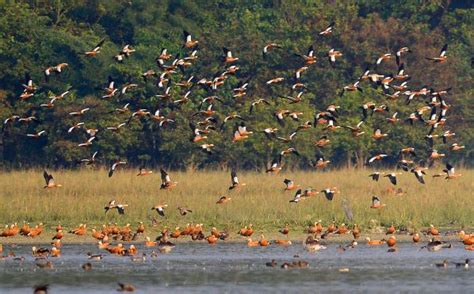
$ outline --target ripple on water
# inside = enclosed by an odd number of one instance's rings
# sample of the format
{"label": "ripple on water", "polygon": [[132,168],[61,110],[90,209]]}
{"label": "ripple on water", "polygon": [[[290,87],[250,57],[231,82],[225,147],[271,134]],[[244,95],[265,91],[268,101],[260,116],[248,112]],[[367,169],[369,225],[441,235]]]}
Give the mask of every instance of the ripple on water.
{"label": "ripple on water", "polygon": [[[138,293],[154,293],[158,291],[227,293],[245,293],[288,292],[311,293],[317,292],[366,293],[395,292],[468,292],[474,289],[474,271],[453,268],[439,269],[433,265],[445,259],[460,262],[469,257],[474,258],[472,252],[466,251],[460,246],[434,253],[429,252],[411,244],[401,244],[398,253],[387,253],[387,246],[371,247],[363,245],[339,254],[336,250],[337,245],[330,245],[327,250],[316,253],[308,253],[298,244],[288,247],[249,248],[243,244],[228,244],[222,243],[215,246],[200,244],[180,244],[169,254],[160,255],[155,260],[148,256],[146,262],[133,262],[130,258],[108,255],[101,261],[89,261],[85,252],[99,252],[94,245],[64,245],[62,258],[51,258],[54,264],[54,269],[50,270],[39,269],[30,255],[30,246],[22,245],[14,249],[17,256],[26,256],[25,262],[6,260],[0,262],[0,293],[29,293],[34,285],[46,283],[50,284],[55,293],[116,293],[117,281],[135,284]],[[301,259],[309,262],[310,267],[306,269],[293,269],[269,268],[264,265],[273,258],[279,263]],[[80,265],[91,262],[92,270],[85,273]],[[151,249],[138,246],[140,252],[150,253]],[[339,268],[349,268],[349,272],[339,272]]]}

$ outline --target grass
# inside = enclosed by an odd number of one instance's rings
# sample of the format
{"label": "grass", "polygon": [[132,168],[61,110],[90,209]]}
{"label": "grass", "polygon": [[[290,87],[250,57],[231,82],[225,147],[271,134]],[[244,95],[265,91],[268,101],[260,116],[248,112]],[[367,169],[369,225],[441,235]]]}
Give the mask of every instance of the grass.
{"label": "grass", "polygon": [[[159,173],[144,177],[137,177],[135,170],[118,170],[111,179],[107,177],[107,170],[94,170],[84,169],[76,171],[62,170],[52,171],[56,181],[64,186],[53,190],[43,189],[44,183],[41,170],[12,171],[0,173],[0,224],[21,223],[26,220],[32,224],[43,222],[47,230],[52,230],[59,222],[68,229],[81,223],[87,223],[90,228],[111,222],[123,225],[130,222],[134,227],[139,220],[149,225],[152,216],[160,222],[158,228],[184,226],[188,223],[201,223],[208,229],[213,226],[235,232],[242,226],[252,223],[257,232],[273,233],[288,223],[294,231],[301,231],[310,224],[320,219],[326,224],[333,220],[337,222],[357,223],[366,231],[376,231],[379,226],[395,225],[418,229],[434,224],[439,227],[460,228],[474,228],[474,207],[472,198],[474,171],[468,170],[457,171],[464,175],[454,180],[426,177],[426,185],[419,184],[411,173],[405,173],[398,176],[398,186],[405,192],[400,197],[386,191],[392,186],[386,178],[381,178],[379,182],[373,182],[368,176],[371,170],[335,170],[328,172],[284,172],[278,176],[252,172],[239,172],[239,180],[247,185],[236,191],[227,191],[230,184],[230,173],[216,171],[170,172],[173,181],[178,181],[178,186],[172,191],[159,190],[160,178]],[[296,204],[287,202],[294,197],[294,191],[283,191],[283,178],[291,178],[303,188],[310,186],[318,190],[336,186],[341,191],[332,202],[326,200],[322,193]],[[119,216],[114,210],[105,216],[103,207],[112,199],[129,205],[124,216]],[[354,221],[346,221],[341,199],[347,199],[354,213]],[[386,207],[379,209],[370,209],[372,195],[379,195]],[[166,217],[161,217],[150,208],[155,205],[167,203]],[[183,217],[178,214],[177,206],[185,206],[194,212]],[[214,204],[222,194],[232,197],[231,201],[223,205]]]}

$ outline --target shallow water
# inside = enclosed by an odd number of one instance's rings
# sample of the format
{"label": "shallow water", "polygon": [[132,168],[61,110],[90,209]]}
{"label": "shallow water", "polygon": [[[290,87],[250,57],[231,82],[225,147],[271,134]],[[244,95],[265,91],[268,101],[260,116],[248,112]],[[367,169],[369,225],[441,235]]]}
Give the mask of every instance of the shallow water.
{"label": "shallow water", "polygon": [[[272,246],[265,248],[250,248],[243,244],[222,243],[215,246],[195,242],[191,244],[178,244],[170,254],[160,254],[155,260],[148,256],[146,262],[133,262],[130,258],[106,255],[102,261],[88,261],[86,252],[101,253],[94,245],[63,245],[61,258],[50,258],[54,265],[54,269],[39,269],[30,253],[31,245],[21,245],[14,249],[17,256],[25,256],[26,260],[22,262],[9,259],[0,261],[0,293],[31,293],[34,285],[46,283],[50,284],[50,293],[116,293],[117,282],[132,283],[137,289],[136,293],[176,292],[239,293],[293,292],[304,293],[326,292],[337,293],[380,293],[387,292],[404,293],[408,292],[429,293],[449,291],[456,293],[472,293],[474,286],[474,268],[467,270],[456,268],[452,265],[446,269],[440,269],[433,265],[447,259],[453,262],[461,262],[468,258],[474,259],[474,254],[463,249],[461,245],[456,244],[453,248],[435,252],[420,250],[421,245],[401,244],[397,253],[387,253],[387,246],[370,247],[363,244],[341,253],[336,250],[338,245],[332,243],[326,250],[316,253],[310,253],[303,250],[301,244],[286,247]],[[309,261],[310,267],[305,269],[286,269],[266,267],[265,263],[273,259],[280,264],[287,261],[304,260]],[[92,271],[84,272],[80,265],[91,262],[93,267]],[[138,246],[139,252],[151,253],[151,249]],[[349,272],[339,272],[339,268],[350,268]],[[8,253],[9,247],[5,246],[4,250]]]}

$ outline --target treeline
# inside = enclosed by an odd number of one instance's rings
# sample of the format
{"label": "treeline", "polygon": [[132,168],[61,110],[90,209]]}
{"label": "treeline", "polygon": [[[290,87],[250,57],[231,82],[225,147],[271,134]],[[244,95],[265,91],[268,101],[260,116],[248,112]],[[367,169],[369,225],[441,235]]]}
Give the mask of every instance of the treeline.
{"label": "treeline", "polygon": [[[176,168],[224,167],[232,164],[249,169],[262,169],[278,158],[281,151],[294,146],[300,155],[283,158],[287,168],[311,168],[311,162],[322,156],[334,166],[365,164],[371,156],[381,153],[390,155],[384,162],[393,164],[400,160],[399,151],[408,145],[416,149],[415,162],[427,160],[434,149],[445,154],[450,162],[474,164],[472,54],[474,12],[468,1],[324,1],[158,1],[66,1],[5,1],[0,8],[0,116],[4,121],[0,139],[1,165],[5,167],[24,167],[41,166],[74,167],[97,151],[97,162],[105,165],[120,158],[136,166],[168,166]],[[400,92],[397,99],[388,96],[397,94],[393,88],[363,80],[359,84],[361,91],[343,91],[345,86],[354,84],[367,70],[385,77],[397,74],[401,63],[409,77],[407,91],[417,91],[425,87],[433,92],[451,88],[442,98],[448,108],[444,125],[432,130],[430,119],[432,95],[417,96],[407,105],[407,96]],[[314,126],[315,116],[332,104],[340,106],[337,117],[333,117],[335,126],[356,126],[364,117],[362,106],[370,102],[389,108],[381,112],[369,111],[361,130],[366,133],[356,138],[349,129],[342,127],[333,131],[326,129],[327,122]],[[197,143],[190,142],[196,136],[190,125],[205,130],[206,117],[199,113],[211,104],[215,113],[207,140]],[[291,141],[266,138],[264,128],[278,128],[277,136],[286,138],[307,120],[314,124],[312,128],[298,131]],[[242,121],[252,133],[247,140],[232,143],[235,124]],[[281,124],[275,117],[275,110],[287,110],[300,113],[298,122],[287,116]],[[444,44],[448,44],[446,63],[435,63],[425,57],[437,57]],[[184,47],[184,30],[200,43],[194,48]],[[222,47],[228,48],[239,61],[224,64]],[[213,80],[223,76],[223,85],[216,87],[197,82],[204,79]],[[308,66],[304,58],[312,45],[317,62]],[[371,135],[377,127],[389,135],[384,140],[374,140]],[[430,107],[412,124],[405,120],[425,106]],[[160,78],[175,59],[190,62],[179,66]],[[343,53],[334,63],[329,60],[328,53],[331,47]],[[61,63],[68,63],[59,73],[52,69],[46,80],[45,69]],[[109,79],[113,80],[117,93],[106,99]],[[28,93],[23,85],[30,77],[37,89]],[[404,46],[410,47],[397,64],[395,53]],[[272,41],[278,45],[263,56],[262,49]],[[376,65],[375,61],[385,53],[391,53],[393,57]],[[314,145],[324,135],[331,141],[324,147]],[[158,110],[167,121],[160,126],[160,121],[151,117]],[[448,129],[456,134],[444,143],[441,137]],[[234,90],[247,82],[245,94],[239,97]],[[103,45],[95,57],[85,55],[99,44]],[[251,104],[262,98],[271,104],[256,105],[250,114]],[[163,48],[171,55],[170,59],[158,60]],[[296,97],[302,90],[302,99],[296,103],[282,96]],[[396,111],[400,121],[394,124],[387,121]],[[466,147],[461,151],[451,151],[453,142]],[[224,74],[232,64],[240,68],[233,74]],[[235,118],[223,124],[225,116],[237,114],[244,119]],[[193,76],[191,88],[178,85]],[[320,35],[331,23],[335,23],[330,34]],[[272,84],[266,82],[277,77],[284,78],[283,82]],[[210,153],[199,145],[215,144]],[[168,86],[170,90],[167,100],[156,96],[164,94]],[[437,119],[441,117],[441,105],[435,105]],[[139,108],[150,114],[132,116]],[[220,97],[211,103],[202,99],[210,96]],[[304,88],[291,89],[296,82],[304,83]],[[122,93],[123,86],[131,84],[138,85]],[[435,136],[432,144],[424,137],[429,133]],[[128,54],[122,50],[127,43],[133,51]],[[294,72],[306,66],[298,80]],[[80,117],[70,114],[88,108]],[[67,91],[66,95],[52,101],[52,97]],[[95,136],[88,147],[78,147]],[[118,131],[111,129],[125,123]],[[98,131],[92,135],[86,129]],[[68,132],[76,123],[78,128]]]}

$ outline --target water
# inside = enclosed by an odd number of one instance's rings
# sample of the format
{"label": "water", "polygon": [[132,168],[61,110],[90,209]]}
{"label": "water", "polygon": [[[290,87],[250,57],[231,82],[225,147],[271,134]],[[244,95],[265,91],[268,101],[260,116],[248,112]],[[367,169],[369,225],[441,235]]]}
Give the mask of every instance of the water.
{"label": "water", "polygon": [[[117,282],[130,283],[136,287],[136,293],[176,292],[239,293],[280,293],[284,292],[315,293],[325,292],[336,293],[405,293],[409,292],[428,293],[449,291],[455,293],[472,293],[474,289],[474,265],[468,270],[456,268],[452,265],[446,269],[437,268],[433,265],[447,259],[452,262],[460,262],[468,258],[474,259],[474,254],[457,244],[452,248],[434,252],[420,250],[421,245],[401,244],[397,253],[388,253],[386,246],[372,247],[362,244],[357,247],[341,253],[336,250],[337,244],[330,244],[326,250],[316,253],[310,253],[303,250],[299,243],[289,247],[270,246],[266,248],[250,248],[243,244],[223,243],[213,246],[202,243],[180,244],[169,254],[160,254],[155,260],[148,256],[146,262],[134,262],[130,258],[106,255],[102,261],[90,261],[87,257],[86,252],[101,253],[94,245],[63,245],[61,258],[50,258],[54,265],[54,269],[39,269],[30,253],[31,245],[20,245],[14,249],[17,256],[25,256],[26,260],[21,262],[10,259],[0,261],[0,293],[31,293],[34,285],[46,283],[50,284],[50,293],[117,293]],[[266,267],[265,263],[274,259],[279,263],[298,260],[309,261],[310,267],[305,269],[287,269]],[[87,262],[91,262],[93,270],[86,272],[80,266]],[[139,252],[150,253],[152,249],[139,247]],[[349,272],[338,272],[342,268],[349,268]]]}

